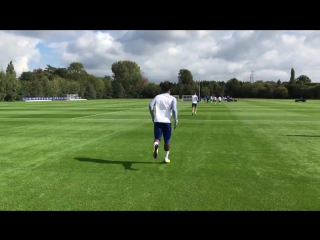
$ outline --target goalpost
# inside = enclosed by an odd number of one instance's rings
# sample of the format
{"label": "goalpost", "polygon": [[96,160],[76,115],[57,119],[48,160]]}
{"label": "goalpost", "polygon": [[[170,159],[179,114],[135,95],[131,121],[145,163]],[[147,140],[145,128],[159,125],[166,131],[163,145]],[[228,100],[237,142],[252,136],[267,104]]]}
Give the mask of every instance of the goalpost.
{"label": "goalpost", "polygon": [[179,95],[171,95],[177,99],[178,102],[179,100]]}
{"label": "goalpost", "polygon": [[182,101],[192,101],[192,95],[182,95]]}

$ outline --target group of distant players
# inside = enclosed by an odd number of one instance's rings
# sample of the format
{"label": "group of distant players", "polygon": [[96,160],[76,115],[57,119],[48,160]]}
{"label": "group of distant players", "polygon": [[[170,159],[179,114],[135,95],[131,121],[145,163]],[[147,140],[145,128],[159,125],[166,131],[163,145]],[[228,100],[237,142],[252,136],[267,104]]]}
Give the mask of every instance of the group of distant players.
{"label": "group of distant players", "polygon": [[[230,100],[230,97],[229,96],[225,97],[223,97],[219,96],[218,98],[215,96],[206,96],[203,98],[208,104],[209,102],[213,103],[211,102],[217,103],[217,101],[220,105],[221,102],[225,102]],[[199,100],[200,102],[201,100],[201,99]]]}
{"label": "group of distant players", "polygon": [[[209,102],[213,103],[214,101],[215,105],[218,101],[218,104],[221,104],[222,101],[229,101],[230,97],[229,96],[225,97],[223,97],[219,96],[218,98],[215,96],[205,96],[204,99],[205,102],[206,100],[208,104]],[[193,94],[191,99],[192,103],[192,115],[196,115],[197,107],[197,103],[200,102],[201,102],[201,98],[196,95],[198,94],[194,93],[194,96]]]}

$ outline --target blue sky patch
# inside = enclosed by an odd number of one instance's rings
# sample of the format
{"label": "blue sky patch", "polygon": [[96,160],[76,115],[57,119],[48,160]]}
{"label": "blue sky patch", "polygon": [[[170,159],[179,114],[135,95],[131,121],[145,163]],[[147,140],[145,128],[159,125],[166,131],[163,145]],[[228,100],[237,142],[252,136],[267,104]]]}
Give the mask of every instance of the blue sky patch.
{"label": "blue sky patch", "polygon": [[60,67],[60,54],[52,50],[51,48],[47,47],[47,45],[42,43],[39,43],[36,47],[40,52],[41,56],[40,61],[36,62],[32,61],[28,64],[30,69],[33,69],[42,68],[48,64],[52,66],[59,67]]}

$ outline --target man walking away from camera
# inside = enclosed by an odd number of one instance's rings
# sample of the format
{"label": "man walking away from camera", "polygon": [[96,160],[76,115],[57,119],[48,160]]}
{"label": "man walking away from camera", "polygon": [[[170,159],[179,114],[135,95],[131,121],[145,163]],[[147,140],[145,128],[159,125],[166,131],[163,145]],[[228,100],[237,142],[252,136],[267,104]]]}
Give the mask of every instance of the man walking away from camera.
{"label": "man walking away from camera", "polygon": [[171,96],[171,93],[169,85],[164,85],[162,86],[164,93],[157,95],[151,102],[149,106],[149,110],[154,124],[154,140],[153,157],[156,158],[158,157],[159,144],[163,134],[164,144],[165,156],[163,162],[168,163],[170,162],[169,157],[170,146],[170,142],[172,130],[171,124],[172,112],[174,117],[174,129],[176,129],[178,121],[177,101],[175,97]]}

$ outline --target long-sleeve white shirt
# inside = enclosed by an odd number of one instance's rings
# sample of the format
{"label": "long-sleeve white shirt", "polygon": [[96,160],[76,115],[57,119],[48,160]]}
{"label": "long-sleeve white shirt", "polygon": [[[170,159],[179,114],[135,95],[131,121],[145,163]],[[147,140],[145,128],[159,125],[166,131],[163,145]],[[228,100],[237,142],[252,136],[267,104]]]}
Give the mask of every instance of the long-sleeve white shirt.
{"label": "long-sleeve white shirt", "polygon": [[177,101],[175,97],[172,96],[168,93],[164,93],[156,96],[151,102],[149,106],[150,113],[154,122],[169,123],[171,123],[172,113],[173,113],[175,123],[179,122],[178,121]]}

